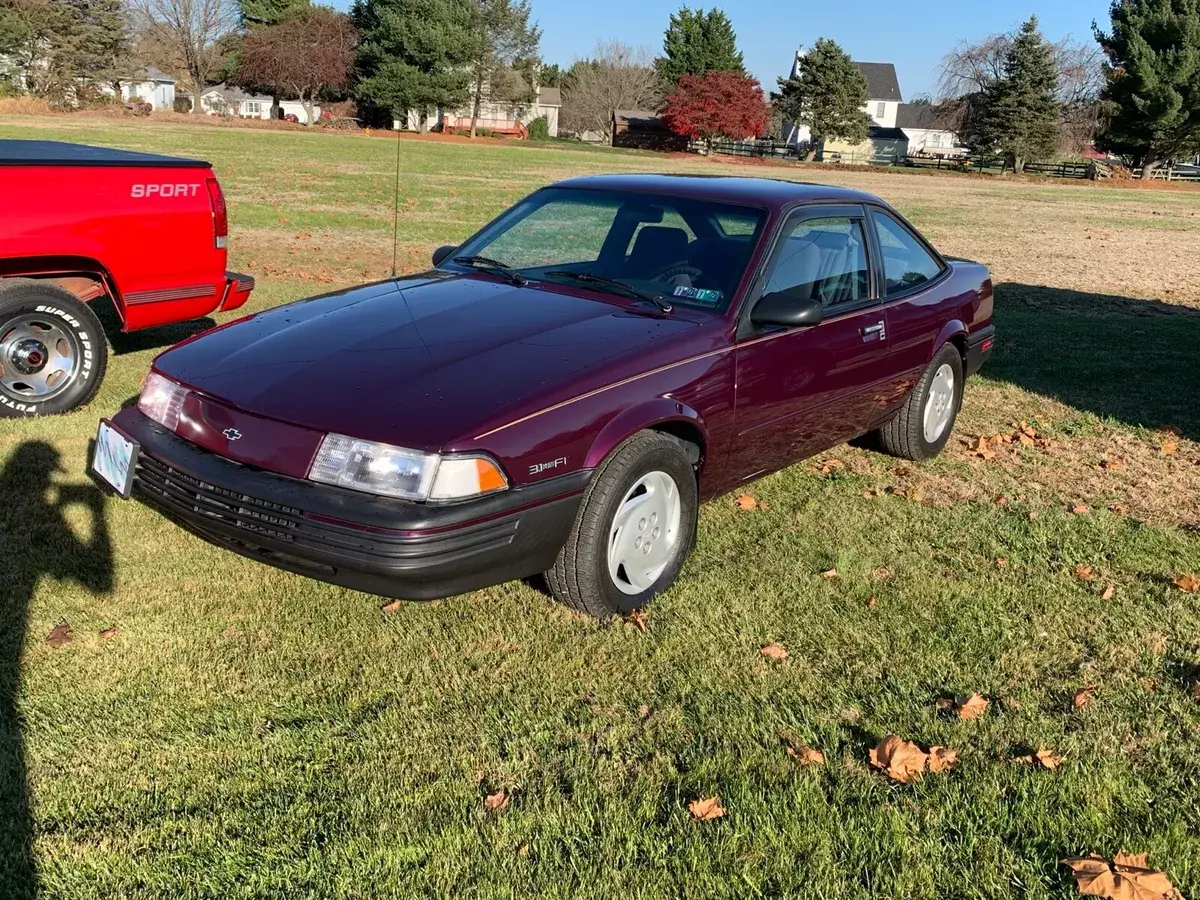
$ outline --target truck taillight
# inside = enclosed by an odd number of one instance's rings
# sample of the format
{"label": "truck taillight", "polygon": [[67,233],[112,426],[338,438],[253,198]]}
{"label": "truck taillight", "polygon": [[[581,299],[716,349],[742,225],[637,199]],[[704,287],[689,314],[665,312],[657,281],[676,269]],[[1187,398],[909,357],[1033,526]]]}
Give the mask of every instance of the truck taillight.
{"label": "truck taillight", "polygon": [[214,224],[215,245],[217,249],[225,249],[227,244],[228,226],[228,220],[227,209],[223,193],[216,178],[208,178],[206,182]]}

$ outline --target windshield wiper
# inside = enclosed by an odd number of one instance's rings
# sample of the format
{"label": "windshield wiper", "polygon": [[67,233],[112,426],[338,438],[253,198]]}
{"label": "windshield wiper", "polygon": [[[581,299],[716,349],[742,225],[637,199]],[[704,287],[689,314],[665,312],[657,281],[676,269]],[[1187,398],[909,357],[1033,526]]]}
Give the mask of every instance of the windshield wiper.
{"label": "windshield wiper", "polygon": [[591,284],[601,285],[634,298],[644,300],[653,304],[664,313],[670,313],[674,307],[657,294],[642,290],[621,280],[597,275],[590,273],[561,270],[545,272],[545,276],[565,278]]}
{"label": "windshield wiper", "polygon": [[491,272],[505,278],[515,285],[523,286],[528,284],[528,279],[510,266],[504,263],[485,256],[474,255],[453,257],[453,262],[463,265]]}

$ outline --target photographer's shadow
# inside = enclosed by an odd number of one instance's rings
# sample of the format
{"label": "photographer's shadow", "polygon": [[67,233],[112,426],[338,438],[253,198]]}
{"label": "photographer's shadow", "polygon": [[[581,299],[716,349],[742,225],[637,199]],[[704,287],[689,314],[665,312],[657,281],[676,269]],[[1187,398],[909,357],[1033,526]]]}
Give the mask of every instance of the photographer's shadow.
{"label": "photographer's shadow", "polygon": [[[75,581],[93,593],[106,594],[113,590],[114,567],[101,490],[91,485],[58,485],[53,476],[64,471],[59,452],[47,442],[31,441],[17,447],[0,469],[0,600],[0,897],[31,898],[37,894],[37,872],[32,850],[33,836],[25,760],[20,703],[21,654],[26,644],[29,606],[42,577]],[[90,514],[90,535],[80,540],[64,513],[71,506],[80,506]]]}

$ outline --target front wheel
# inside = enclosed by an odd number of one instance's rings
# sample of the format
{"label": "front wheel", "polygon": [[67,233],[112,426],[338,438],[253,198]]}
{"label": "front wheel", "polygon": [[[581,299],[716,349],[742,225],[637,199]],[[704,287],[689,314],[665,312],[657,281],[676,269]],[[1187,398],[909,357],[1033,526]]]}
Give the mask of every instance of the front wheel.
{"label": "front wheel", "polygon": [[961,354],[952,343],[941,348],[923,374],[901,410],[878,431],[878,439],[884,450],[892,455],[915,461],[924,461],[932,458],[940,452],[948,441],[961,406],[964,372]]}
{"label": "front wheel", "polygon": [[98,389],[106,368],[107,346],[101,324],[91,309],[70,293],[56,286],[29,279],[13,279],[0,282],[0,418],[24,418],[68,412],[90,401]]}
{"label": "front wheel", "polygon": [[568,540],[545,578],[555,598],[573,609],[601,618],[638,609],[673,584],[693,546],[697,522],[698,496],[695,472],[682,442],[662,433],[642,431],[617,448],[596,470]]}

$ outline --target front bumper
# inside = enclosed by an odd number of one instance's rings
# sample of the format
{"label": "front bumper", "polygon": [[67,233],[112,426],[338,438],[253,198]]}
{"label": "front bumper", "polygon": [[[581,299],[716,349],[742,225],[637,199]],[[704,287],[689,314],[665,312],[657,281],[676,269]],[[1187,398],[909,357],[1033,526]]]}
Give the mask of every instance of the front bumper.
{"label": "front bumper", "polygon": [[444,505],[403,502],[296,479],[244,466],[192,445],[143,416],[136,408],[127,408],[112,421],[141,445],[132,494],[186,529],[216,545],[267,564],[319,580],[383,596],[417,600],[441,598],[540,573],[551,568],[572,527],[591,471],[583,471],[459,504]]}

